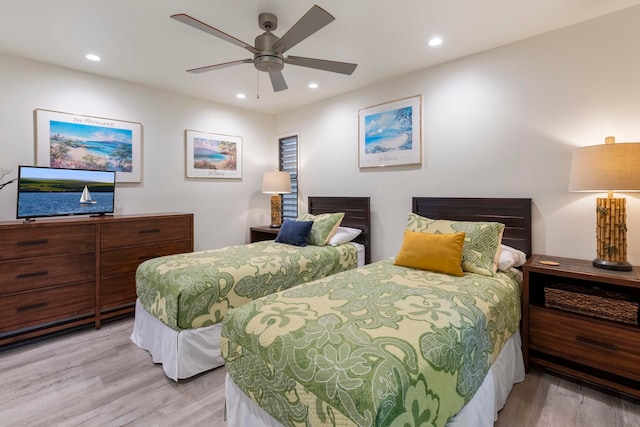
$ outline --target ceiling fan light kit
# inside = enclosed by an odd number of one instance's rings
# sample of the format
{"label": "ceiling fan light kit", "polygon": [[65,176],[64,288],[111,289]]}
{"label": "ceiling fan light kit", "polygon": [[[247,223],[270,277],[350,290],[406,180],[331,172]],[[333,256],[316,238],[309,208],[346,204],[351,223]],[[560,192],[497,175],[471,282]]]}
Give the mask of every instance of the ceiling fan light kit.
{"label": "ceiling fan light kit", "polygon": [[245,63],[253,63],[255,68],[259,71],[268,73],[275,92],[286,90],[288,87],[282,73],[285,63],[288,64],[343,74],[350,75],[355,71],[357,64],[305,57],[282,55],[288,50],[316,32],[334,20],[333,16],[315,4],[311,9],[296,22],[282,37],[278,37],[272,33],[277,27],[277,16],[271,13],[261,13],[258,18],[259,27],[266,32],[257,36],[252,46],[238,39],[188,15],[184,14],[171,15],[171,18],[250,51],[254,55],[253,59],[245,59],[190,69],[186,72],[200,73]]}

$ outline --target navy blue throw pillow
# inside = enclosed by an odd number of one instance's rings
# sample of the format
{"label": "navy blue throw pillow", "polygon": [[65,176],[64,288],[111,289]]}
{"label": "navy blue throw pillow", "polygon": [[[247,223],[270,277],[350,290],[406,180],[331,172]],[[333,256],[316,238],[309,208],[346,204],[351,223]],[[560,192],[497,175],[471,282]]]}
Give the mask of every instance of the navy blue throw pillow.
{"label": "navy blue throw pillow", "polygon": [[314,221],[298,221],[290,219],[285,219],[276,237],[275,242],[283,243],[303,247],[307,245],[307,241]]}

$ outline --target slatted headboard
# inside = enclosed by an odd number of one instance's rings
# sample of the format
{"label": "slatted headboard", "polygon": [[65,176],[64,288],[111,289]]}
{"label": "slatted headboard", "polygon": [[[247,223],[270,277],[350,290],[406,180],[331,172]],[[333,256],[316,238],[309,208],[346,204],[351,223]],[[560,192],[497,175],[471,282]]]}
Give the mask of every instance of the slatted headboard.
{"label": "slatted headboard", "polygon": [[365,248],[365,264],[371,263],[370,213],[370,197],[309,197],[308,199],[308,205],[309,213],[313,215],[324,213],[344,212],[345,216],[340,224],[343,226],[361,229],[362,233],[353,241],[363,244]]}
{"label": "slatted headboard", "polygon": [[434,219],[443,219],[459,221],[484,221],[499,222],[505,224],[502,242],[507,245],[523,251],[529,256],[532,254],[531,235],[531,199],[527,198],[450,198],[428,197],[413,197],[412,204],[412,211],[419,215]]}

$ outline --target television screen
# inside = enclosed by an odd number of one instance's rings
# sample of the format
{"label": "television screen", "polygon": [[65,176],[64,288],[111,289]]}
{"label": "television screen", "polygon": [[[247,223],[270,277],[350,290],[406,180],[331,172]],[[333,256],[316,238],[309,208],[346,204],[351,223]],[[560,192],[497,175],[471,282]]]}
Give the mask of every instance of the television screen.
{"label": "television screen", "polygon": [[114,212],[115,171],[109,171],[54,168],[44,167],[19,166],[18,183],[17,218],[30,218],[75,215],[102,215]]}

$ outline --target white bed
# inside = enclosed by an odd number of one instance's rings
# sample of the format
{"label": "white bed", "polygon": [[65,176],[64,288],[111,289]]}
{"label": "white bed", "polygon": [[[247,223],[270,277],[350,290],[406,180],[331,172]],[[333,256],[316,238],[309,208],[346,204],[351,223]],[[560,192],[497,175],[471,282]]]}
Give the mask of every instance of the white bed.
{"label": "white bed", "polygon": [[[181,328],[179,324],[170,326],[156,317],[154,312],[147,311],[138,297],[136,302],[134,326],[130,339],[137,345],[151,354],[153,362],[162,364],[166,376],[176,381],[188,378],[219,366],[224,363],[220,354],[220,341],[221,327],[220,322],[199,327],[186,326]],[[370,217],[370,197],[346,196],[333,197],[311,196],[308,199],[308,212],[313,215],[319,215],[327,213],[345,212],[340,225],[361,230],[360,234],[347,244],[355,247],[357,255],[357,267],[369,263],[371,258]]]}
{"label": "white bed", "polygon": [[[523,381],[525,377],[525,372],[521,348],[521,341],[519,331],[511,337],[490,369],[485,379],[479,389],[469,403],[452,419],[447,423],[447,427],[492,427],[498,415],[498,411],[503,408],[514,384]],[[281,427],[283,425],[273,418],[242,392],[235,384],[228,374],[225,382],[227,427],[246,427],[250,426]]]}
{"label": "white bed", "polygon": [[[392,271],[388,263],[378,262],[364,268],[341,273],[257,300],[231,313],[223,322],[222,351],[227,362],[226,393],[226,414],[228,427],[283,426],[280,422],[293,425],[300,422],[329,423],[333,422],[377,425],[375,420],[385,422],[402,420],[402,414],[426,416],[428,406],[443,415],[432,415],[439,425],[458,427],[492,427],[516,382],[524,381],[525,373],[518,327],[521,274],[510,267],[505,271],[515,282],[504,281],[506,288],[481,281],[480,277],[465,276],[462,280],[444,277],[436,279],[436,273],[423,274],[417,271]],[[501,222],[504,226],[503,243],[517,249],[524,257],[531,252],[531,199],[491,199],[413,198],[413,212],[428,218]],[[414,384],[413,380],[401,380],[405,366],[420,380],[422,373],[415,374],[415,362],[405,355],[422,353],[437,372],[446,372],[460,360],[461,354],[480,360],[484,331],[473,339],[468,338],[484,328],[485,322],[509,333],[498,337],[503,345],[495,343],[492,363],[469,365],[464,379],[456,385],[456,392],[446,396],[438,373],[428,377],[435,382],[427,390],[409,387],[388,402],[388,396],[396,396],[397,383]],[[479,322],[465,332],[471,353],[451,351],[452,359],[438,352],[456,348],[439,328],[432,328],[445,340],[425,338],[430,332],[421,324],[455,319],[455,315],[442,314],[447,301],[456,301],[451,307],[466,306],[468,319],[477,318]],[[439,314],[421,318],[421,302],[410,303],[420,291],[430,295],[442,295],[444,299],[433,304]],[[412,308],[404,312],[419,319],[414,329],[401,326],[402,318],[394,310],[404,304]],[[333,380],[341,373],[329,374],[329,366],[338,366],[347,382],[338,383]],[[401,350],[403,337],[414,343],[415,352]],[[376,364],[397,358],[403,361],[378,370]],[[388,334],[377,330],[378,325],[386,325]],[[475,310],[484,310],[483,316],[470,315]],[[457,297],[447,296],[449,286]],[[396,411],[396,401],[405,408]],[[458,397],[467,392],[463,403]],[[414,410],[411,402],[420,402]],[[459,293],[464,287],[470,294]],[[354,365],[341,365],[347,360]],[[377,313],[385,313],[380,321]]]}
{"label": "white bed", "polygon": [[[167,377],[176,381],[187,378],[225,364],[220,354],[220,339],[221,323],[194,329],[172,329],[144,309],[139,300],[136,300],[134,327],[130,339],[137,345],[146,350],[151,354],[153,362],[161,364]],[[365,245],[353,242],[347,243],[356,247],[358,255],[358,267],[365,264]]]}

